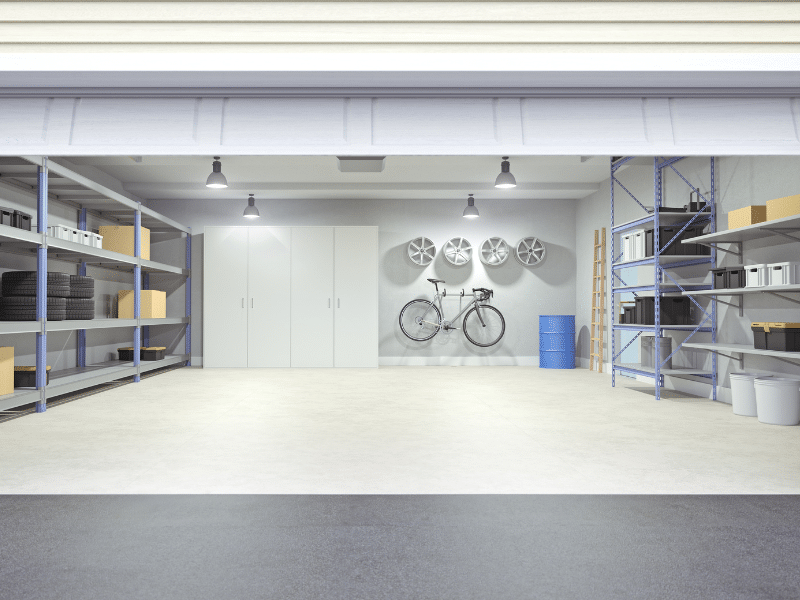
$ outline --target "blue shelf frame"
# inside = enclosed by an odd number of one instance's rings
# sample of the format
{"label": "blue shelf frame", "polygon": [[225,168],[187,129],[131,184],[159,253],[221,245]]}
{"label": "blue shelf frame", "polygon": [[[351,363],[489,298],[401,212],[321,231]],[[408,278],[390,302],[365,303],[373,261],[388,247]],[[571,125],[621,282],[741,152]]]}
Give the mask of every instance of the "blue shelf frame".
{"label": "blue shelf frame", "polygon": [[[48,238],[47,234],[48,222],[48,186],[49,166],[47,157],[42,157],[35,161],[37,165],[37,232],[41,237],[36,249],[37,263],[36,316],[39,330],[36,334],[36,387],[39,393],[36,401],[35,412],[40,413],[46,412],[47,404],[46,370],[47,356],[47,292]],[[136,263],[133,268],[134,278],[134,314],[137,324],[134,328],[133,347],[139,348],[143,338],[149,346],[149,326],[141,327],[141,289],[149,289],[149,273],[142,273],[141,240],[141,225],[142,208],[141,203],[137,202],[134,209],[134,239]],[[185,279],[185,310],[188,320],[185,324],[185,346],[187,355],[191,355],[191,229],[180,226],[185,231],[186,249],[186,268],[188,272]],[[77,367],[86,367],[86,329],[79,329],[77,333]],[[85,230],[87,226],[87,208],[80,208],[78,215],[78,228]],[[133,382],[140,382],[141,378],[140,354],[134,351],[134,364],[136,371]],[[80,275],[86,275],[87,262],[80,262],[78,269]],[[165,216],[163,222],[171,226],[177,225]],[[148,214],[157,218],[162,216],[148,209]],[[133,204],[129,199],[123,199],[128,206]],[[185,366],[190,366],[191,360],[185,360]],[[108,194],[112,198],[117,194]],[[86,183],[85,179],[78,183]]]}
{"label": "blue shelf frame", "polygon": [[[617,360],[628,347],[635,342],[644,331],[653,332],[656,337],[661,336],[664,330],[688,330],[684,327],[672,327],[661,323],[661,296],[666,293],[712,289],[710,285],[683,285],[670,274],[670,270],[687,266],[707,264],[716,265],[716,249],[712,247],[710,256],[665,264],[661,262],[660,226],[663,192],[664,170],[669,169],[676,173],[698,196],[698,202],[702,201],[701,210],[686,221],[676,224],[680,229],[665,247],[675,242],[689,226],[708,222],[711,232],[716,232],[716,219],[715,192],[716,186],[715,157],[710,158],[710,190],[708,199],[680,173],[674,165],[686,157],[653,157],[654,186],[654,206],[653,213],[615,228],[615,186],[619,187],[644,210],[648,210],[624,185],[617,177],[617,170],[635,158],[631,156],[610,163],[610,208],[612,295],[611,356],[612,387],[615,387],[615,376],[617,371],[654,378],[656,400],[660,400],[664,381],[662,370],[667,361],[697,332],[711,333],[712,343],[716,343],[717,323],[716,303],[712,303],[710,315],[694,298],[688,296],[703,316],[699,325],[695,326],[685,340],[678,344],[668,357],[661,357],[659,345],[654,345],[654,373],[617,364]],[[651,290],[654,294],[655,314],[654,325],[627,325],[617,323],[616,294],[637,293]],[[620,263],[620,256],[615,255],[615,234],[648,223],[653,223],[653,256],[640,260]],[[624,269],[646,265],[654,265],[654,285],[627,286],[621,274]],[[711,374],[692,374],[697,377],[707,379],[712,386],[712,399],[717,401],[717,355],[713,354]],[[617,352],[616,347],[616,335],[618,331],[637,331],[636,335]],[[613,286],[615,278],[625,287]]]}

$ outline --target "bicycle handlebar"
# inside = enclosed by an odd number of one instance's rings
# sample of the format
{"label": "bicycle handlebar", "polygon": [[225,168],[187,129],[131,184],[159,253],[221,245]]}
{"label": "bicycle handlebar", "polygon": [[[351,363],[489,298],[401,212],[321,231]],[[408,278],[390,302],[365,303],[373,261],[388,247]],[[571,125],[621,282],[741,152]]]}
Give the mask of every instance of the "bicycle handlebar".
{"label": "bicycle handlebar", "polygon": [[485,288],[472,288],[473,293],[474,292],[480,292],[484,294],[488,297],[492,297],[493,295],[493,290],[492,290]]}

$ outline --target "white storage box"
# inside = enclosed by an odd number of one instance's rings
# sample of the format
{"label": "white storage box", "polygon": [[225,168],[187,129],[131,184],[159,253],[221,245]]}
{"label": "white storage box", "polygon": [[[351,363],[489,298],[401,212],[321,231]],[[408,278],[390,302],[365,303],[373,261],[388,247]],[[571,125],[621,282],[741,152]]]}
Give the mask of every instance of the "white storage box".
{"label": "white storage box", "polygon": [[746,288],[756,287],[763,287],[769,285],[769,274],[766,264],[758,264],[756,265],[749,265],[744,267],[746,278]]}
{"label": "white storage box", "polygon": [[631,231],[632,239],[632,244],[634,259],[636,260],[645,259],[645,231],[646,230],[642,229]]}
{"label": "white storage box", "polygon": [[622,243],[622,254],[623,252],[622,260],[623,262],[633,260],[633,254],[632,237],[631,233],[627,233],[622,235],[621,239]]}
{"label": "white storage box", "polygon": [[792,285],[800,283],[800,262],[782,262],[769,264],[767,268],[769,280],[767,284],[771,286]]}
{"label": "white storage box", "polygon": [[73,229],[70,227],[62,225],[54,225],[52,226],[48,226],[48,235],[57,239],[69,241],[73,241]]}
{"label": "white storage box", "polygon": [[92,246],[91,232],[81,230],[77,230],[77,237],[74,241],[80,244],[88,246]]}
{"label": "white storage box", "polygon": [[102,249],[103,236],[95,233],[90,233],[90,239],[92,247]]}

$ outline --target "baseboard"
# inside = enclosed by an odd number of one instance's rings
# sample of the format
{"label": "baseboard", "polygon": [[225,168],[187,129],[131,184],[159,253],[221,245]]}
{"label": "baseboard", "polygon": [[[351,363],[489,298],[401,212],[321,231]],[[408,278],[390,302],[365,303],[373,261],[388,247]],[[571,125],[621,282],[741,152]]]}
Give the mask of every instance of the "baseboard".
{"label": "baseboard", "polygon": [[431,357],[411,356],[381,356],[379,360],[379,366],[534,366],[539,367],[539,356],[532,356],[509,357],[505,356],[435,356]]}

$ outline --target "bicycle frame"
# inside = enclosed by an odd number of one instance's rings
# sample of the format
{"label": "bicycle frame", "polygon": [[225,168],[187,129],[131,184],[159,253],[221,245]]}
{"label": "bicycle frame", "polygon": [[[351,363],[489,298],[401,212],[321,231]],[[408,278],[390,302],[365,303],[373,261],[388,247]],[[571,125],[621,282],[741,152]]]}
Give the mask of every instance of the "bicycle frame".
{"label": "bicycle frame", "polygon": [[[451,319],[446,319],[445,316],[442,302],[442,298],[446,296],[446,290],[442,293],[436,293],[431,303],[431,306],[438,302],[439,311],[442,316],[442,323],[437,324],[429,321],[425,321],[425,318],[428,314],[429,309],[422,316],[423,321],[444,329],[444,322],[448,321],[453,324],[455,322],[474,305],[476,309],[476,314],[482,326],[486,326],[480,310],[480,305],[477,296],[474,292],[471,294],[472,298],[460,312],[456,316]],[[462,293],[459,297],[465,297],[471,295]],[[448,327],[445,329],[460,329],[457,327]]]}

